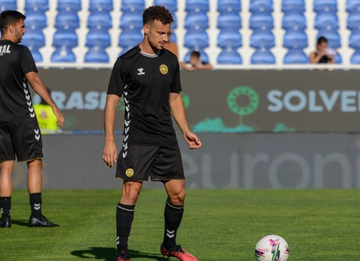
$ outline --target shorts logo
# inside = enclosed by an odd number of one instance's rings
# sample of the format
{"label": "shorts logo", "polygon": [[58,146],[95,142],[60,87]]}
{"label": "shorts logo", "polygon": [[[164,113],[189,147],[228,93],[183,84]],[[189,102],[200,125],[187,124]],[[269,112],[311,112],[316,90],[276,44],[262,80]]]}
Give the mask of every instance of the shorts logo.
{"label": "shorts logo", "polygon": [[134,174],[134,170],[132,168],[128,168],[125,173],[127,177],[132,177]]}
{"label": "shorts logo", "polygon": [[165,75],[166,74],[168,73],[168,68],[165,64],[161,64],[163,65],[160,65],[160,72]]}

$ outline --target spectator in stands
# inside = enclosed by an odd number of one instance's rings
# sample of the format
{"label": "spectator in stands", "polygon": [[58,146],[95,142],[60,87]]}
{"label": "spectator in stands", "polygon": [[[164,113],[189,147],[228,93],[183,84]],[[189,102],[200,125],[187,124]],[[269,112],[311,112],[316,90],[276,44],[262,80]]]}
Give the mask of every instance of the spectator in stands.
{"label": "spectator in stands", "polygon": [[324,37],[319,37],[317,41],[316,47],[316,51],[311,53],[309,57],[309,60],[311,64],[334,64],[335,62],[335,57],[336,51],[328,48],[328,40]]}
{"label": "spectator in stands", "polygon": [[192,51],[190,55],[190,58],[189,63],[184,62],[180,62],[180,67],[188,71],[202,70],[206,70],[213,69],[213,67],[211,64],[203,62],[201,59],[200,54],[200,52],[196,51]]}

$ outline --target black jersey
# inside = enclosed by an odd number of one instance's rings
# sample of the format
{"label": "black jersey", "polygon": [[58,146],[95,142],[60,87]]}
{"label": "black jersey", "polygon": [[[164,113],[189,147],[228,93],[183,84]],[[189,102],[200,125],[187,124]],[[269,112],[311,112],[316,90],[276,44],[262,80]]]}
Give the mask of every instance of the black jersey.
{"label": "black jersey", "polygon": [[124,146],[131,145],[148,145],[165,146],[177,144],[175,132],[172,123],[169,99],[170,93],[181,93],[180,74],[178,60],[174,54],[167,50],[163,50],[154,55],[143,53],[138,45],[118,58],[114,66],[111,76],[108,88],[108,94],[115,94],[119,96],[123,95],[125,107]]}
{"label": "black jersey", "polygon": [[21,45],[15,44],[8,40],[1,40],[0,43],[0,122],[6,122],[28,118],[35,118],[35,113],[32,106],[31,97],[27,80],[25,76],[28,72],[34,71],[37,72],[37,68],[31,53],[27,47]]}

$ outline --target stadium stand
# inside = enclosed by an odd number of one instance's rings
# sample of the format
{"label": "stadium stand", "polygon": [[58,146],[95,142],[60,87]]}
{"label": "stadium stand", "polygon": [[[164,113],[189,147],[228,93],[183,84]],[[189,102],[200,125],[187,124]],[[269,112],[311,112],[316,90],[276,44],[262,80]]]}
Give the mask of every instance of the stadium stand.
{"label": "stadium stand", "polygon": [[242,64],[242,60],[241,56],[236,50],[242,46],[242,37],[239,31],[242,27],[242,23],[240,15],[241,7],[241,0],[218,0],[217,10],[219,14],[217,21],[217,28],[220,29],[220,32],[217,39],[217,46],[221,48],[222,50],[217,59],[217,64]]}
{"label": "stadium stand", "polygon": [[0,10],[18,9],[27,16],[26,24],[27,30],[22,43],[29,46],[40,66],[56,66],[61,63],[66,63],[65,66],[88,67],[111,67],[118,56],[140,42],[142,38],[142,12],[145,7],[155,4],[166,6],[172,13],[175,21],[172,27],[171,40],[179,45],[179,60],[187,59],[191,51],[199,50],[204,58],[215,66],[232,66],[271,65],[275,66],[304,65],[308,64],[308,54],[315,49],[316,39],[321,36],[328,38],[330,48],[337,50],[336,63],[344,65],[360,64],[360,0],[348,0],[344,1],[328,0],[186,0],[122,0],[118,1],[108,0],[0,0]]}

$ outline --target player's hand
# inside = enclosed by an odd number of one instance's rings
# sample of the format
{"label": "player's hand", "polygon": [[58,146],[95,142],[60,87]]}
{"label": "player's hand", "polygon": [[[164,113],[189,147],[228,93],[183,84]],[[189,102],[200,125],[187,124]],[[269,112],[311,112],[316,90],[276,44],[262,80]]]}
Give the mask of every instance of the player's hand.
{"label": "player's hand", "polygon": [[57,122],[56,123],[58,127],[62,127],[64,125],[65,119],[62,113],[57,107],[54,107],[52,108],[55,115],[57,119]]}
{"label": "player's hand", "polygon": [[110,168],[114,166],[114,162],[117,162],[117,158],[118,154],[117,149],[115,143],[106,143],[103,150],[103,160]]}
{"label": "player's hand", "polygon": [[188,131],[184,133],[184,137],[185,141],[189,144],[189,149],[197,149],[201,148],[202,144],[202,143],[198,137],[197,136],[197,135],[190,131]]}

